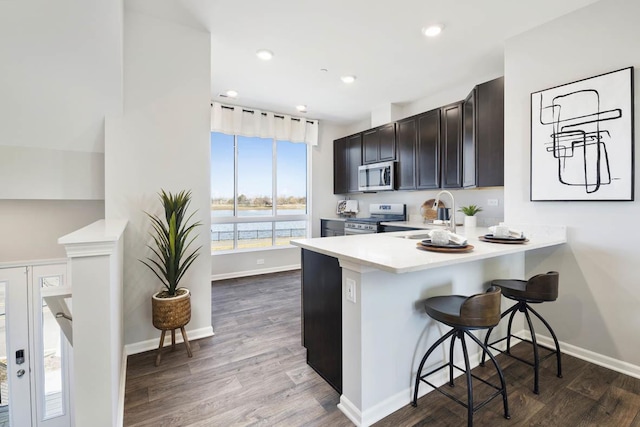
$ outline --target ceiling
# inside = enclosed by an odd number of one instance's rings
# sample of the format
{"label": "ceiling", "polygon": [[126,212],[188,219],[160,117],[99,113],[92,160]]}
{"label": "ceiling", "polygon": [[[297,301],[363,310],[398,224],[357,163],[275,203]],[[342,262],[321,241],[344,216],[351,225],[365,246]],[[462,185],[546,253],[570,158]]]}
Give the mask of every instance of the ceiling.
{"label": "ceiling", "polygon": [[[407,103],[469,82],[476,83],[503,74],[504,43],[507,39],[597,0],[481,0],[374,0],[273,1],[257,0],[152,0],[125,0],[127,7],[203,28],[211,32],[212,100],[299,116],[295,105],[307,105],[306,117],[343,123],[353,122],[369,117],[372,110],[394,103]],[[420,29],[434,23],[444,24],[444,31],[437,38],[426,38]],[[275,55],[271,61],[262,61],[255,56],[257,49],[270,49]],[[339,78],[349,73],[358,77],[354,84],[346,85]],[[231,88],[240,94],[235,100],[218,96]]]}

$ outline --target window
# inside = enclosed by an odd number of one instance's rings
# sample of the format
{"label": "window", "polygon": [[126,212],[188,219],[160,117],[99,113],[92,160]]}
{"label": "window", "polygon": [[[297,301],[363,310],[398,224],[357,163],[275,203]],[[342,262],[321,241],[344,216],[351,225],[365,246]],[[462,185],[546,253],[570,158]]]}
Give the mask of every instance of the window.
{"label": "window", "polygon": [[265,248],[289,245],[291,239],[307,236],[308,212],[307,208],[308,144],[295,143],[267,138],[235,136],[212,131],[211,136],[211,251],[226,251],[238,249]]}

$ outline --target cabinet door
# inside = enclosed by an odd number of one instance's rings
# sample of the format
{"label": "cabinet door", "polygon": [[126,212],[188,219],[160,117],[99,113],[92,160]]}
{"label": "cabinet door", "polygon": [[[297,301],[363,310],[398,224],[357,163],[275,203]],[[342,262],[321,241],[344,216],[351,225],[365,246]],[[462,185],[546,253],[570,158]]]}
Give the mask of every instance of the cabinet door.
{"label": "cabinet door", "polygon": [[379,136],[378,140],[379,142],[379,146],[378,157],[380,161],[391,161],[396,159],[396,123],[390,123],[379,128],[378,132]]}
{"label": "cabinet door", "polygon": [[504,186],[504,78],[499,78],[477,86],[476,97],[476,127],[477,159],[476,163],[478,180],[477,187]]}
{"label": "cabinet door", "polygon": [[363,164],[368,164],[378,162],[379,158],[379,134],[377,129],[373,129],[362,133],[362,156]]}
{"label": "cabinet door", "polygon": [[396,140],[395,123],[390,123],[380,127],[363,132],[362,137],[362,160],[363,164],[368,164],[383,161],[391,161],[396,159]]}
{"label": "cabinet door", "polygon": [[344,235],[344,221],[321,219],[321,237],[341,236]]}
{"label": "cabinet door", "polygon": [[463,102],[463,139],[462,144],[463,156],[463,188],[476,187],[476,146],[475,113],[475,88]]}
{"label": "cabinet door", "polygon": [[342,138],[334,141],[334,153],[333,151],[334,159],[333,169],[334,181],[334,194],[344,194],[348,192],[347,150],[347,138]]}
{"label": "cabinet door", "polygon": [[439,188],[440,180],[439,156],[440,122],[440,110],[433,110],[418,116],[418,137],[416,151],[416,174],[417,180],[416,187],[420,189],[435,189]]}
{"label": "cabinet door", "polygon": [[307,363],[315,370],[335,389],[340,393],[342,389],[342,272],[338,260],[332,257],[306,250],[302,250],[302,320],[303,344],[307,350]]}
{"label": "cabinet door", "polygon": [[358,192],[358,168],[362,163],[362,134],[357,134],[347,138],[347,192],[351,193]]}
{"label": "cabinet door", "polygon": [[462,164],[461,160],[462,116],[461,111],[462,107],[462,103],[457,103],[442,108],[441,122],[442,166],[443,170],[442,179],[442,188],[460,188],[462,185]]}
{"label": "cabinet door", "polygon": [[414,117],[397,123],[397,169],[398,190],[411,190],[416,188],[416,149],[418,136],[417,127],[417,118]]}

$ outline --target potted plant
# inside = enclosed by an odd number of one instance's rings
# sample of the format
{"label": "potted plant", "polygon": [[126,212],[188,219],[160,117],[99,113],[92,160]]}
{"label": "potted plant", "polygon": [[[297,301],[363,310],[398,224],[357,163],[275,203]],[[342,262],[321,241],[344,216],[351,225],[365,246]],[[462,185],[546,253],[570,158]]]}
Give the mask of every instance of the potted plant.
{"label": "potted plant", "polygon": [[470,227],[475,227],[477,224],[477,219],[474,215],[482,211],[482,208],[476,205],[470,205],[466,206],[463,206],[458,210],[465,215],[464,224],[465,228]]}
{"label": "potted plant", "polygon": [[[151,221],[154,230],[150,233],[154,243],[147,245],[154,254],[146,260],[139,260],[153,272],[165,288],[152,295],[153,326],[162,331],[159,352],[163,345],[166,330],[172,331],[172,344],[175,345],[175,329],[180,328],[190,357],[191,353],[184,327],[191,319],[190,290],[178,285],[186,272],[198,256],[199,247],[190,251],[190,247],[198,235],[190,235],[202,223],[196,222],[189,224],[196,211],[187,217],[187,211],[191,198],[191,192],[183,190],[176,194],[161,190],[159,197],[164,209],[164,218],[145,212]],[[160,352],[155,364],[159,365]]]}

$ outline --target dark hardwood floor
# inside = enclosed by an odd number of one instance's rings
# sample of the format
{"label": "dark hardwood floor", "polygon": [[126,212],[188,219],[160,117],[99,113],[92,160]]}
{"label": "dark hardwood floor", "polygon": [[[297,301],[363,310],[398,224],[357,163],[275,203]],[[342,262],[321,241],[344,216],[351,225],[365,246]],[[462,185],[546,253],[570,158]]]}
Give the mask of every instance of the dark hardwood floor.
{"label": "dark hardwood floor", "polygon": [[[295,271],[212,283],[212,322],[216,336],[192,342],[193,358],[188,358],[183,345],[178,345],[175,352],[165,350],[160,367],[154,367],[155,352],[146,352],[128,358],[124,426],[350,426],[354,425],[336,408],[340,396],[305,363],[305,351],[300,342],[300,271]],[[533,370],[527,366],[504,356],[498,356],[507,381],[511,420],[503,419],[501,401],[499,397],[475,414],[475,426],[625,426],[640,427],[640,381],[563,354],[563,379],[556,378],[554,359],[544,361],[540,379],[540,395],[532,393]],[[375,426],[466,426],[466,410],[441,394],[432,392],[420,399],[416,409],[408,405],[379,422]],[[489,365],[473,370],[477,375],[496,380],[494,370]],[[466,400],[464,377],[459,377],[453,390]],[[479,382],[474,394],[479,400],[489,390]],[[524,353],[529,351],[524,343],[515,348]]]}

